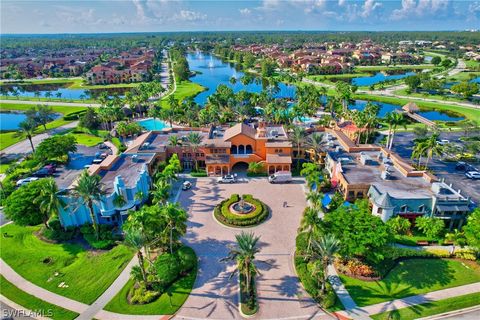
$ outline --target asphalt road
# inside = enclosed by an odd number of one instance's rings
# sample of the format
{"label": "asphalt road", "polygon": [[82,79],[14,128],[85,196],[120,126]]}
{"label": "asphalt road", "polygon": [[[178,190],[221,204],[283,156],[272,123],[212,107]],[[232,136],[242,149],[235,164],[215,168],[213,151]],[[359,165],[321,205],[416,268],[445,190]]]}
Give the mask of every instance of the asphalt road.
{"label": "asphalt road", "polygon": [[[455,170],[456,162],[447,162],[441,161],[437,156],[429,162],[429,167],[437,177],[444,178],[446,183],[450,184],[451,183],[456,190],[460,189],[463,195],[470,196],[475,203],[480,204],[480,180],[472,180],[465,177],[464,172]],[[410,159],[414,143],[415,135],[410,132],[400,132],[395,134],[393,150],[405,159]],[[449,140],[452,142],[457,141],[460,137],[464,136],[464,132],[447,132],[445,133],[441,133],[440,138]],[[480,165],[474,165],[474,166],[480,169]]]}

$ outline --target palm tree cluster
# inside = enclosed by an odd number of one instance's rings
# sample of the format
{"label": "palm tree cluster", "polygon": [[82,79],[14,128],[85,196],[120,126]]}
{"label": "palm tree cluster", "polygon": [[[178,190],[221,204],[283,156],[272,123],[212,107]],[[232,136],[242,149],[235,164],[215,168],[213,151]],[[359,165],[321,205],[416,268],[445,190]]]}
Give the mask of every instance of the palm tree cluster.
{"label": "palm tree cluster", "polygon": [[427,169],[429,161],[434,157],[432,156],[437,156],[442,154],[444,150],[444,146],[439,143],[439,133],[436,132],[425,138],[416,139],[412,152],[412,159],[418,159],[418,165],[420,168],[421,164],[422,157],[425,157],[424,169]]}
{"label": "palm tree cluster", "polygon": [[38,126],[41,125],[43,126],[44,130],[47,130],[46,124],[52,120],[53,120],[53,111],[51,107],[46,105],[38,105],[35,107],[33,107],[26,111],[25,114],[27,118],[19,124],[19,129],[17,134],[23,138],[27,138],[29,140],[33,153],[35,150],[32,139]]}
{"label": "palm tree cluster", "polygon": [[378,124],[378,113],[380,109],[379,105],[374,103],[368,102],[363,110],[346,110],[343,114],[344,117],[349,119],[355,124],[357,128],[361,129],[357,134],[356,143],[359,144],[363,135],[364,139],[364,143],[368,143],[368,140],[371,134],[375,129]]}

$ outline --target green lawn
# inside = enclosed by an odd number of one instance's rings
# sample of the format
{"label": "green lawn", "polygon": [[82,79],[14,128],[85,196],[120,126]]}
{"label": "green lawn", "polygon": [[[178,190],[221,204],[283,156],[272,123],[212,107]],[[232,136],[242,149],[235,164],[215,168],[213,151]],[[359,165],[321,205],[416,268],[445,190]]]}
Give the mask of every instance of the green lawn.
{"label": "green lawn", "polygon": [[359,306],[365,306],[410,296],[476,282],[480,281],[480,266],[474,263],[465,264],[460,261],[445,259],[412,259],[401,261],[396,267],[392,269],[384,279],[380,281],[364,281],[348,277],[344,275],[339,275],[351,296]]}
{"label": "green lawn", "polygon": [[97,89],[120,88],[127,88],[139,86],[143,82],[131,83],[108,84],[104,85],[90,85],[85,82],[83,78],[77,77],[70,78],[46,79],[27,79],[23,81],[11,82],[1,81],[0,85],[32,85],[53,84],[64,85],[69,88],[74,89]]}
{"label": "green lawn", "polygon": [[[469,119],[475,121],[480,124],[480,109],[477,109],[459,106],[432,102],[418,101],[416,100],[412,102],[417,104],[420,108],[427,110],[431,110],[446,111],[454,112],[464,116]],[[370,101],[375,101],[388,103],[400,105],[404,105],[412,101],[407,98],[401,98],[391,97],[379,96],[364,94],[356,94],[353,98]]]}
{"label": "green lawn", "polygon": [[465,60],[466,67],[470,69],[472,69],[480,67],[480,61],[470,60]]}
{"label": "green lawn", "polygon": [[[7,132],[3,133],[0,133],[0,151],[8,147],[25,139],[25,137],[19,135],[15,132]],[[62,106],[52,106],[52,109],[54,112],[63,114],[64,116],[76,112],[81,111],[86,109],[86,107]],[[20,104],[0,103],[0,110],[14,110],[25,111],[31,109],[35,105]],[[73,121],[66,121],[62,117],[51,122],[46,125],[47,129],[48,130],[56,128],[72,122]],[[35,132],[37,134],[43,133],[45,131],[43,126],[39,126]]]}
{"label": "green lawn", "polygon": [[418,93],[407,93],[407,89],[402,89],[394,92],[396,95],[409,96],[422,98],[435,99],[440,101],[444,101],[465,102],[469,102],[465,99],[463,99],[454,97],[450,97],[438,94]]}
{"label": "green lawn", "polygon": [[10,163],[6,164],[8,163],[3,163],[1,164],[0,165],[0,174],[1,174],[5,173],[10,165]]}
{"label": "green lawn", "polygon": [[392,320],[397,319],[408,320],[431,316],[455,310],[458,310],[479,305],[480,299],[480,293],[475,293],[471,294],[465,295],[427,303],[383,313],[372,315],[371,318],[375,320]]}
{"label": "green lawn", "polygon": [[188,297],[193,287],[197,273],[197,266],[195,266],[193,270],[186,276],[171,285],[172,296],[170,297],[165,293],[158,298],[158,299],[151,303],[143,305],[130,305],[127,300],[127,295],[130,289],[134,285],[134,281],[131,278],[118,294],[108,303],[104,309],[108,311],[124,314],[162,315],[172,315],[181,307]]}
{"label": "green lawn", "polygon": [[104,139],[100,137],[89,134],[83,133],[75,133],[74,135],[78,144],[84,145],[88,147],[92,147],[95,146],[104,141]]}
{"label": "green lawn", "polygon": [[55,320],[66,320],[75,319],[79,314],[65,309],[49,303],[37,298],[21,290],[15,286],[7,280],[2,276],[0,276],[0,290],[2,295],[6,297],[12,301],[33,312],[37,313]]}
{"label": "green lawn", "polygon": [[386,71],[401,70],[410,69],[414,70],[419,69],[430,69],[434,68],[434,65],[428,64],[421,64],[419,65],[405,65],[387,66],[383,65],[379,66],[357,66],[356,65],[355,70],[360,72],[371,71]]}
{"label": "green lawn", "polygon": [[[192,97],[205,90],[207,89],[200,85],[190,81],[183,81],[181,82],[177,82],[176,89],[176,90],[173,95],[180,102],[184,100],[186,98],[192,96]],[[164,100],[168,101],[168,97]]]}
{"label": "green lawn", "polygon": [[[56,293],[87,304],[91,304],[109,287],[133,256],[131,250],[124,246],[120,245],[106,252],[87,252],[80,245],[72,244],[52,244],[40,240],[32,233],[39,231],[40,226],[32,227],[22,227],[11,223],[1,228],[1,234],[7,233],[8,237],[2,237],[2,249],[0,253],[0,257],[24,278],[39,286]],[[67,288],[57,287],[63,282],[69,287]]]}

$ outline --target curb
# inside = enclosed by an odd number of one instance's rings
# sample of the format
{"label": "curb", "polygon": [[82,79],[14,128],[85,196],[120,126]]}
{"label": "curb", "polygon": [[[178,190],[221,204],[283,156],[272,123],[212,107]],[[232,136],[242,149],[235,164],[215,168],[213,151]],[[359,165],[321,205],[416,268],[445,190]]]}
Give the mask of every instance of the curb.
{"label": "curb", "polygon": [[479,311],[480,314],[480,306],[478,305],[476,306],[470,307],[462,309],[456,310],[451,311],[440,314],[430,316],[417,319],[420,320],[431,320],[442,319],[446,317],[456,316],[459,315],[470,312],[471,311]]}

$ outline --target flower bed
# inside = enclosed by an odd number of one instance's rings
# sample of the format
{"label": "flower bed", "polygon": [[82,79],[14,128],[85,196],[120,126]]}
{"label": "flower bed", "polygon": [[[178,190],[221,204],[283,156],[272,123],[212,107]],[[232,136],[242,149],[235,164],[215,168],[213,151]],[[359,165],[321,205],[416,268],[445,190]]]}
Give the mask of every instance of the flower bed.
{"label": "flower bed", "polygon": [[247,214],[236,214],[230,211],[230,206],[235,203],[240,201],[240,196],[237,194],[232,194],[230,198],[222,201],[215,207],[214,212],[214,216],[219,222],[228,226],[239,227],[244,227],[253,226],[261,223],[268,217],[269,211],[268,207],[264,203],[259,200],[254,198],[250,195],[244,195],[243,198],[246,202],[252,204],[256,209]]}

